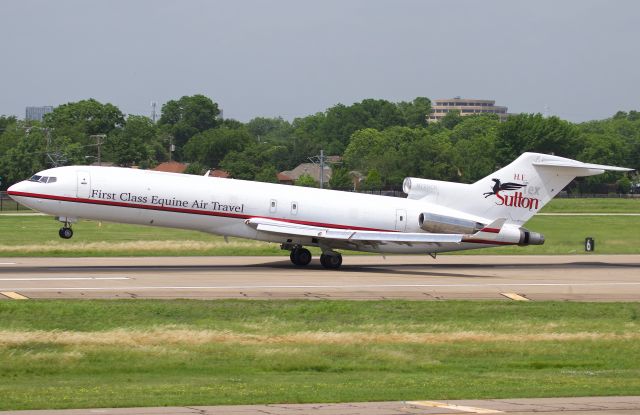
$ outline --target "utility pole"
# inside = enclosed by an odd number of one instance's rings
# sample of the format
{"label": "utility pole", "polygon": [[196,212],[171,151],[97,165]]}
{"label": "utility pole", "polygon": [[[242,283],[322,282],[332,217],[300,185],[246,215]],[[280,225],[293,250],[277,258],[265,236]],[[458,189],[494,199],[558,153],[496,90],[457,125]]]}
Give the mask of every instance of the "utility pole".
{"label": "utility pole", "polygon": [[312,157],[307,158],[313,163],[320,166],[320,175],[319,179],[320,183],[320,188],[324,188],[324,174],[325,160],[324,151],[325,150],[321,149],[320,154]]}
{"label": "utility pole", "polygon": [[97,152],[97,162],[100,167],[101,165],[101,146],[104,142],[102,140],[106,138],[106,134],[97,134],[93,135],[89,135],[91,136],[89,137],[96,140]]}
{"label": "utility pole", "polygon": [[152,109],[151,116],[152,121],[155,125],[156,122],[157,114],[156,107],[157,109],[157,103],[154,101],[152,101],[151,104]]}

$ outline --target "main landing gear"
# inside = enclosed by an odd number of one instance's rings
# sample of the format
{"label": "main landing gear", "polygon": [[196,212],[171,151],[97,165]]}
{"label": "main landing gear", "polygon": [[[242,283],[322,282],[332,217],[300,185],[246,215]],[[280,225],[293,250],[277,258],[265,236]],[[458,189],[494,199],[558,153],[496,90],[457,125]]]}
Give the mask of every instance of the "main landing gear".
{"label": "main landing gear", "polygon": [[292,249],[290,255],[290,259],[293,264],[297,266],[307,266],[311,261],[312,257],[311,252],[307,249],[301,247],[297,247]]}
{"label": "main landing gear", "polygon": [[[291,249],[290,259],[293,264],[300,267],[307,266],[311,262],[312,256],[309,250],[300,246],[298,246]],[[342,256],[340,253],[333,251],[325,251],[320,257],[320,262],[325,269],[338,269],[342,263]]]}

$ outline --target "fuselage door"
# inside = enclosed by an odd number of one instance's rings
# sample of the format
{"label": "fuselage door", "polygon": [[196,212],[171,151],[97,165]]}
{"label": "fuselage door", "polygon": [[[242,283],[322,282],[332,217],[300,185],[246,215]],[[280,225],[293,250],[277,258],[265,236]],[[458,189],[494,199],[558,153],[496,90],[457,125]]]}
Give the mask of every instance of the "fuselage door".
{"label": "fuselage door", "polygon": [[400,209],[396,210],[396,215],[395,230],[403,232],[406,231],[406,226],[407,218],[406,211],[404,210]]}
{"label": "fuselage door", "polygon": [[84,170],[79,170],[81,171],[77,171],[77,198],[89,198],[91,189],[91,177],[89,172]]}

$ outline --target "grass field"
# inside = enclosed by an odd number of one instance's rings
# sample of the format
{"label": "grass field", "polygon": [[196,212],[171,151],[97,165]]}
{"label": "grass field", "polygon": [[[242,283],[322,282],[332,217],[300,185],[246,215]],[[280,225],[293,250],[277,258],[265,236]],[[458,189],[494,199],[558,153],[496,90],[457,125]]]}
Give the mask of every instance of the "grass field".
{"label": "grass field", "polygon": [[636,213],[640,213],[640,198],[564,198],[562,199],[553,199],[539,212],[543,213]]}
{"label": "grass field", "polygon": [[0,301],[0,409],[145,406],[437,399],[617,395],[640,395],[640,304],[629,303],[406,302],[402,301],[366,302],[324,301],[70,301]]}
{"label": "grass field", "polygon": [[[182,256],[205,255],[289,255],[274,244],[231,238],[226,243],[223,238],[199,232],[88,221],[82,221],[74,225],[75,236],[70,240],[61,240],[57,234],[60,224],[51,218],[44,216],[0,216],[0,257],[21,256],[153,256],[176,255]],[[584,253],[583,240],[588,236],[596,238],[596,253],[640,254],[640,216],[537,216],[526,225],[529,229],[543,233],[547,239],[543,246],[517,247],[505,247],[468,251],[464,254],[563,254]]]}

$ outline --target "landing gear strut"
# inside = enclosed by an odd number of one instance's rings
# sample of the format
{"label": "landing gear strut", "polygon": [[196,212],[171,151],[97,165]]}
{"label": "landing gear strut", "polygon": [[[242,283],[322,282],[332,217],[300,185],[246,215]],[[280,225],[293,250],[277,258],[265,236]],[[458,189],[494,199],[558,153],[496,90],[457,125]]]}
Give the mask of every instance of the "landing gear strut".
{"label": "landing gear strut", "polygon": [[337,269],[341,266],[342,262],[342,256],[340,253],[331,251],[328,253],[323,253],[320,258],[320,261],[323,267],[327,269]]}
{"label": "landing gear strut", "polygon": [[307,266],[311,261],[312,257],[311,253],[307,248],[297,247],[291,250],[290,258],[292,263],[297,266]]}

